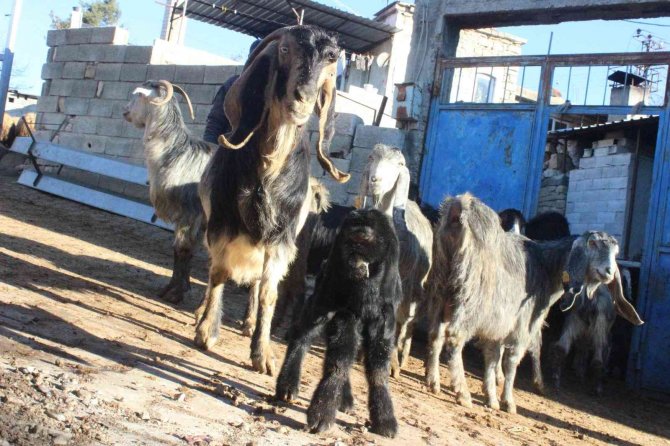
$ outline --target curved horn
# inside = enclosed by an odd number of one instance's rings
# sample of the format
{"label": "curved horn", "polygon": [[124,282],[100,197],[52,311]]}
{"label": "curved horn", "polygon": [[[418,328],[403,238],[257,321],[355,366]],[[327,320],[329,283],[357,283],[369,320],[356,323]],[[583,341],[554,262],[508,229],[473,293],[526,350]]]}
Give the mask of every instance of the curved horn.
{"label": "curved horn", "polygon": [[179,86],[177,85],[173,85],[174,91],[175,91],[181,95],[183,96],[186,101],[190,114],[191,120],[195,120],[194,111],[189,97],[185,91]]}
{"label": "curved horn", "polygon": [[173,93],[173,85],[169,81],[163,80],[158,80],[156,83],[157,85],[162,86],[166,89],[166,95],[162,98],[160,97],[150,100],[150,103],[154,105],[162,105],[168,102],[172,99]]}

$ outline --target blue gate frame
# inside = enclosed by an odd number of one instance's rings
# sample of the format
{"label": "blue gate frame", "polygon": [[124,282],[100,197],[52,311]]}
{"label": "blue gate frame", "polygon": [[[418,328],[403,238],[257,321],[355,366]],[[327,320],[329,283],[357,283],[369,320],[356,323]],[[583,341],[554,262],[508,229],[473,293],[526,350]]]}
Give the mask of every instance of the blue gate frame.
{"label": "blue gate frame", "polygon": [[[652,65],[669,65],[670,52],[653,53],[624,53],[572,55],[445,58],[438,62],[435,85],[441,86],[432,100],[419,184],[420,195],[423,201],[434,206],[445,196],[464,192],[461,179],[454,182],[444,176],[449,170],[471,172],[470,167],[480,163],[483,172],[476,171],[468,189],[476,195],[481,192],[490,194],[491,184],[478,182],[478,177],[484,176],[487,163],[500,168],[495,158],[496,148],[486,144],[505,144],[522,150],[511,165],[513,174],[525,175],[525,182],[515,181],[516,193],[500,190],[504,201],[488,200],[493,209],[516,206],[527,215],[535,215],[541,182],[542,165],[549,120],[552,113],[628,115],[632,111],[630,106],[608,106],[572,105],[566,111],[563,105],[550,105],[550,97],[554,68],[559,67]],[[651,196],[646,227],[643,258],[641,263],[640,284],[636,306],[646,324],[635,329],[630,354],[627,382],[636,389],[670,393],[670,271],[670,69],[666,76],[665,99],[662,106],[643,106],[635,114],[659,115],[659,123],[653,171]],[[445,103],[441,98],[449,98],[454,70],[458,68],[483,67],[540,66],[540,84],[536,104],[479,104]],[[519,134],[495,135],[499,131],[493,124],[500,119],[504,122],[517,119],[522,127],[530,130],[529,134],[522,133],[522,140],[527,137],[528,145],[519,144]],[[492,131],[487,134],[474,134],[461,131],[476,114],[480,128]],[[467,149],[455,156],[453,147],[462,147]],[[451,156],[442,162],[438,156],[445,153]],[[491,159],[481,159],[481,154],[494,154]],[[472,141],[479,141],[479,150],[470,150],[477,147]],[[501,175],[509,175],[511,171],[503,169]]]}

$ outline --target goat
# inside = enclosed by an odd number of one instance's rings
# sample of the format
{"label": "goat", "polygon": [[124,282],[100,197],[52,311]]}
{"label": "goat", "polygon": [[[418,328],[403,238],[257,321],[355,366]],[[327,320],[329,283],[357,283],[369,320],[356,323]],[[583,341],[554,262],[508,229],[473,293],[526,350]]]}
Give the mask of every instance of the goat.
{"label": "goat", "polygon": [[198,193],[198,185],[207,164],[214,154],[216,146],[192,136],[186,126],[174,92],[178,92],[185,98],[192,116],[192,107],[187,95],[180,87],[164,80],[155,81],[149,80],[134,90],[131,100],[124,106],[123,117],[136,127],[144,129],[143,139],[145,156],[149,177],[149,196],[157,217],[174,224],[174,262],[172,276],[167,286],[159,293],[160,297],[169,302],[176,303],[181,302],[190,290],[190,266],[195,246],[201,238],[201,234],[204,224],[204,216]]}
{"label": "goat", "polygon": [[402,279],[403,297],[396,316],[396,346],[392,359],[391,371],[394,378],[399,378],[401,368],[405,366],[410,352],[413,329],[417,314],[417,307],[424,302],[423,286],[431,265],[433,235],[431,225],[416,203],[408,199],[410,180],[409,170],[406,166],[404,157],[400,149],[378,143],[372,150],[364,170],[358,201],[362,205],[369,194],[372,198],[372,206],[393,218],[394,226],[400,242],[400,257],[399,266]]}
{"label": "goat", "polygon": [[570,235],[570,231],[568,222],[564,215],[554,211],[549,211],[538,214],[527,222],[524,227],[524,234],[532,240],[539,241],[543,241],[556,240]]}
{"label": "goat", "polygon": [[262,373],[275,374],[274,358],[270,343],[271,325],[276,303],[278,286],[296,252],[295,242],[308,213],[309,150],[305,136],[306,122],[315,110],[319,113],[319,137],[317,143],[317,156],[322,167],[339,182],[346,182],[350,176],[337,170],[323,152],[323,140],[328,122],[333,115],[336,66],[339,50],[335,38],[318,28],[300,25],[278,29],[267,36],[252,52],[241,75],[233,84],[225,99],[224,108],[232,128],[231,134],[219,136],[219,143],[224,147],[216,151],[202,178],[199,191],[207,219],[206,237],[210,260],[208,287],[202,303],[196,312],[195,344],[204,349],[210,349],[218,339],[222,308],[224,282],[230,279],[240,284],[252,284],[258,294],[259,308],[256,326],[252,337],[251,354],[253,368]]}
{"label": "goat", "polygon": [[[627,317],[612,297],[608,288],[600,285],[595,291],[592,299],[587,298],[585,291],[579,292],[566,293],[567,299],[563,300],[560,305],[561,311],[567,311],[560,337],[551,347],[551,359],[552,379],[555,389],[559,390],[562,369],[566,358],[573,346],[576,346],[575,364],[578,375],[581,379],[585,378],[588,359],[591,353],[591,368],[594,385],[593,391],[597,396],[601,396],[603,391],[603,379],[611,348],[611,330],[616,318],[617,313],[624,318],[635,325],[639,325],[640,321]],[[630,277],[628,270],[620,270],[623,285],[621,292],[625,289],[630,297],[631,294]],[[567,272],[569,277],[579,273],[579,264],[569,266]]]}
{"label": "goat", "polygon": [[615,260],[618,249],[617,241],[603,232],[587,232],[575,239],[570,237],[548,242],[535,242],[521,236],[503,231],[497,214],[472,195],[467,194],[446,198],[441,205],[441,217],[434,245],[434,265],[429,276],[427,287],[433,302],[442,302],[433,319],[430,334],[430,350],[426,366],[426,382],[431,391],[439,393],[439,354],[445,341],[452,354],[449,363],[453,386],[459,403],[467,407],[472,404],[463,369],[462,348],[469,339],[477,337],[483,349],[485,362],[484,387],[489,406],[495,409],[500,407],[496,392],[495,373],[503,345],[506,349],[503,364],[505,380],[502,398],[503,409],[516,414],[513,389],[517,366],[531,343],[538,336],[549,309],[564,293],[563,281],[570,279],[566,289],[580,292],[584,287],[590,299],[598,285],[607,284],[617,307],[629,320],[642,323],[634,309],[621,293],[620,275]]}
{"label": "goat", "polygon": [[390,395],[387,387],[391,354],[393,350],[396,310],[401,298],[402,287],[398,267],[398,240],[388,217],[375,209],[353,211],[345,218],[325,266],[317,278],[315,292],[307,301],[297,322],[291,330],[288,347],[276,387],[276,398],[281,401],[291,401],[298,397],[302,362],[316,331],[325,324],[326,348],[323,377],[313,395],[307,414],[307,426],[313,432],[321,432],[330,428],[335,421],[337,409],[350,412],[354,405],[349,374],[362,341],[367,379],[369,387],[368,398],[372,432],[392,438],[398,431]]}
{"label": "goat", "polygon": [[525,219],[521,211],[513,208],[509,208],[502,211],[498,214],[500,218],[502,228],[507,232],[512,232],[518,234],[523,234],[523,229],[526,223]]}

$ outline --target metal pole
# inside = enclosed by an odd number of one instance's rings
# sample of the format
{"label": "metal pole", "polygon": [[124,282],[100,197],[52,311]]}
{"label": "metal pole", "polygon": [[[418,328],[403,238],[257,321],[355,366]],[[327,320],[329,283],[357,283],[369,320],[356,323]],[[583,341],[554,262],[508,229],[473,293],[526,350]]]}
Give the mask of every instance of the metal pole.
{"label": "metal pole", "polygon": [[11,74],[14,52],[14,47],[16,39],[16,35],[18,28],[18,23],[20,18],[23,0],[14,0],[14,3],[4,51],[4,55],[2,57],[2,70],[0,73],[0,118],[4,115]]}

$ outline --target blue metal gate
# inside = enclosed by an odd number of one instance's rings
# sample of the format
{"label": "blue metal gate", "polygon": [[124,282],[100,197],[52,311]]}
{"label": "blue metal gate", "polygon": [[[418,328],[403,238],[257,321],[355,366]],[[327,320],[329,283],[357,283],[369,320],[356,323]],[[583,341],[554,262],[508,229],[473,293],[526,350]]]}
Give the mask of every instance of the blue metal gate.
{"label": "blue metal gate", "polygon": [[[441,88],[432,101],[419,185],[421,200],[437,208],[444,196],[470,191],[496,210],[512,207],[520,209],[527,215],[534,215],[537,206],[547,132],[551,114],[566,113],[588,115],[659,115],[659,129],[655,154],[651,196],[640,275],[637,309],[646,323],[635,330],[630,355],[628,382],[636,388],[670,393],[670,268],[670,85],[668,73],[669,53],[625,53],[543,56],[526,56],[443,59],[438,66],[437,83]],[[633,114],[630,106],[605,105],[605,94],[601,104],[592,103],[588,92],[589,78],[596,67],[624,67],[661,65],[665,70],[664,96],[659,103],[652,106],[637,106]],[[583,100],[552,104],[552,86],[559,69],[572,74],[573,70],[583,69],[587,80]],[[566,94],[570,95],[570,77]]]}

